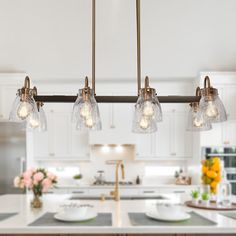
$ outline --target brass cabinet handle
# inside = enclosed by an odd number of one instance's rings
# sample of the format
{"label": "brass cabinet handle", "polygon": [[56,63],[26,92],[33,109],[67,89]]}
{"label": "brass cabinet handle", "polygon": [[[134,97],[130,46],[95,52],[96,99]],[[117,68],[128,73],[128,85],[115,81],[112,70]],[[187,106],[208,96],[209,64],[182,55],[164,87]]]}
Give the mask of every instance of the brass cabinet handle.
{"label": "brass cabinet handle", "polygon": [[230,144],[230,141],[225,141],[222,143],[226,144]]}

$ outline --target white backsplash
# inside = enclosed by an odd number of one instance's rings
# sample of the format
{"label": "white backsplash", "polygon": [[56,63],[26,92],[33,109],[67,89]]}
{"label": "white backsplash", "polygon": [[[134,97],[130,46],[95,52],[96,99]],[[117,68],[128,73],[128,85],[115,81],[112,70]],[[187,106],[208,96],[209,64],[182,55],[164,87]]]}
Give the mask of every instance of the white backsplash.
{"label": "white backsplash", "polygon": [[[131,181],[135,182],[138,175],[141,179],[143,184],[147,185],[164,184],[174,184],[175,181],[174,176],[174,171],[179,169],[181,166],[185,171],[186,167],[185,164],[171,161],[167,162],[149,161],[135,161],[134,157],[135,153],[135,145],[125,145],[119,146],[112,145],[108,146],[100,145],[91,146],[91,156],[90,161],[69,164],[61,163],[54,163],[51,167],[49,163],[43,166],[47,168],[56,173],[59,178],[59,185],[72,185],[75,183],[73,179],[73,175],[80,173],[83,175],[83,184],[91,184],[95,181],[94,176],[96,175],[98,170],[103,170],[107,181],[115,181],[115,165],[108,165],[106,162],[110,160],[123,160],[125,167],[125,181]],[[162,176],[160,173],[150,173],[149,170],[154,168],[147,168],[150,167],[158,167],[171,167],[169,173]]]}

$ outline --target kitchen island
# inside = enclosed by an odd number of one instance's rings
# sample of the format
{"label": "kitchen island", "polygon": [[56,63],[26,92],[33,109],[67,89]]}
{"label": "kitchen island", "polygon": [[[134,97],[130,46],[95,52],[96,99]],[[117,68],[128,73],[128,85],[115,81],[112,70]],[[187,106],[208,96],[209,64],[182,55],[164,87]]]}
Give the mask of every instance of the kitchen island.
{"label": "kitchen island", "polygon": [[[224,216],[215,211],[198,210],[189,208],[183,206],[184,210],[195,212],[216,223],[214,226],[180,226],[172,226],[168,227],[164,226],[133,226],[130,221],[128,213],[133,212],[146,212],[148,209],[153,208],[157,200],[123,200],[119,202],[116,202],[112,200],[101,201],[97,200],[91,200],[75,201],[80,203],[93,205],[98,213],[112,213],[112,226],[60,226],[56,227],[48,226],[28,226],[47,212],[57,212],[61,205],[72,202],[69,199],[71,195],[64,195],[48,194],[43,197],[43,202],[44,204],[42,209],[31,209],[30,204],[33,195],[4,195],[0,196],[0,213],[18,213],[4,220],[0,221],[0,234],[3,235],[9,234],[14,235],[19,234],[23,235],[30,234],[52,234],[56,235],[69,234],[86,234],[93,235],[98,234],[107,235],[111,234],[122,235],[133,235],[137,234],[146,235],[150,234],[161,235],[165,234],[170,235],[191,235],[200,234],[204,235],[217,234],[225,235],[229,234],[236,235],[236,220]],[[178,196],[175,201],[184,201],[188,196]],[[174,196],[170,196],[172,199]]]}

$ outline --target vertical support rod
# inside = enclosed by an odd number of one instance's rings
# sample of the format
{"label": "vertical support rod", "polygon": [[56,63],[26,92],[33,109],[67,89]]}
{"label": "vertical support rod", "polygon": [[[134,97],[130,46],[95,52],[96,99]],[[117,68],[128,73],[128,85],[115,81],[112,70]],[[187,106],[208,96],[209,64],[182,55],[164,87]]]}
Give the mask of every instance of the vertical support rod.
{"label": "vertical support rod", "polygon": [[140,18],[141,18],[140,13],[140,0],[136,0],[136,19],[137,35],[137,83],[138,95],[139,95],[141,87],[141,41]]}
{"label": "vertical support rod", "polygon": [[96,58],[96,51],[95,53],[96,49],[96,0],[92,0],[92,88],[94,92],[94,95],[96,95],[95,86],[95,78],[96,66],[95,62]]}

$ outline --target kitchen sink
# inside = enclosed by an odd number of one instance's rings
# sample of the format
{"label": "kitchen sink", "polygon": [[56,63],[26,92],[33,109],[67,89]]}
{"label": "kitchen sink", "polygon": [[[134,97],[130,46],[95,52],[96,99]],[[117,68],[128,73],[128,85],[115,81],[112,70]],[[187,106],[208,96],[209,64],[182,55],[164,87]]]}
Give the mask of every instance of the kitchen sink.
{"label": "kitchen sink", "polygon": [[[159,196],[131,196],[133,197],[126,196],[120,197],[120,200],[168,200],[168,198],[160,195],[161,196],[157,195]],[[100,197],[86,196],[88,197],[84,196],[73,196],[68,199],[70,200],[100,200]],[[104,198],[107,200],[113,200],[113,198],[109,196]]]}

